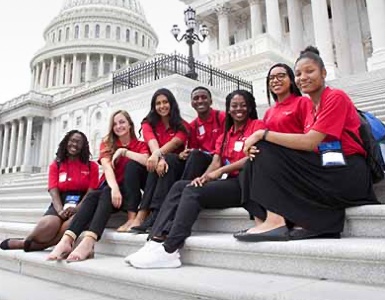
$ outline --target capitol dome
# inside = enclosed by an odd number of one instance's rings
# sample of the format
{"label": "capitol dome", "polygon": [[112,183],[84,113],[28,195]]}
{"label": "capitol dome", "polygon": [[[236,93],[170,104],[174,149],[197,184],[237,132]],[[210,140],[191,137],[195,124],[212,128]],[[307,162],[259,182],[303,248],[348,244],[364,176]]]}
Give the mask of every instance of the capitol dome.
{"label": "capitol dome", "polygon": [[153,29],[146,19],[142,6],[138,0],[65,0],[58,16],[53,19],[44,31],[44,37],[46,45],[35,54],[31,61],[32,80],[31,84],[34,90],[48,93],[52,93],[96,79],[135,62],[144,60],[155,54],[158,43],[158,37]]}

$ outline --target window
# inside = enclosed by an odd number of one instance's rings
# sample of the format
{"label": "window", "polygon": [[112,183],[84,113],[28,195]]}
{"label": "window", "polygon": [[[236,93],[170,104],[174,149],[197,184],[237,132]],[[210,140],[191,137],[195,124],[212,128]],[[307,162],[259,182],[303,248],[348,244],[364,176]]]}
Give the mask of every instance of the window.
{"label": "window", "polygon": [[80,116],[79,115],[76,119],[76,126],[81,126],[82,121],[82,117]]}
{"label": "window", "polygon": [[235,43],[235,36],[233,35],[232,34],[229,38],[229,43],[230,45],[234,45]]}
{"label": "window", "polygon": [[96,114],[96,119],[97,121],[101,121],[101,113],[99,110]]}
{"label": "window", "polygon": [[82,62],[81,65],[80,72],[81,70],[80,75],[80,82],[83,83],[85,82],[85,78],[86,66],[86,62]]}
{"label": "window", "polygon": [[104,65],[103,74],[107,74],[110,73],[111,69],[111,66],[109,62],[105,62]]}
{"label": "window", "polygon": [[55,62],[53,70],[52,82],[52,86],[56,86],[57,70],[57,65]]}
{"label": "window", "polygon": [[70,28],[68,27],[67,26],[65,36],[65,40],[69,40],[69,38]]}
{"label": "window", "polygon": [[286,15],[284,18],[284,27],[285,33],[289,33],[290,32],[289,19]]}
{"label": "window", "polygon": [[130,31],[128,28],[126,31],[126,42],[130,42]]}
{"label": "window", "polygon": [[56,34],[54,33],[53,32],[52,38],[52,42],[55,42],[56,38]]}
{"label": "window", "polygon": [[135,32],[135,44],[138,44],[138,32]]}
{"label": "window", "polygon": [[62,124],[63,131],[64,130],[66,130],[68,125],[68,120],[64,120]]}
{"label": "window", "polygon": [[66,82],[67,66],[67,65],[65,62],[64,66],[63,79],[62,84],[64,85]]}
{"label": "window", "polygon": [[145,37],[146,36],[142,35],[142,47],[146,46],[145,45]]}
{"label": "window", "polygon": [[62,41],[61,40],[61,35],[62,31],[60,29],[58,32],[58,42]]}
{"label": "window", "polygon": [[89,25],[87,25],[89,24],[85,25],[85,31],[84,36],[85,38],[89,38]]}
{"label": "window", "polygon": [[149,37],[147,43],[148,41],[147,46],[149,48],[150,48],[151,42],[150,38]]}
{"label": "window", "polygon": [[328,18],[331,19],[332,19],[332,10],[330,5],[328,5],[327,8],[328,14]]}
{"label": "window", "polygon": [[106,37],[107,39],[111,38],[111,27],[112,26],[108,25],[106,27]]}
{"label": "window", "polygon": [[73,83],[71,84],[75,83],[73,81],[73,71],[72,73],[73,67],[73,62],[71,62],[70,65],[69,79],[69,83]]}
{"label": "window", "polygon": [[99,38],[100,36],[100,26],[98,23],[95,27],[95,38]]}
{"label": "window", "polygon": [[98,76],[98,70],[99,66],[98,61],[93,61],[92,64],[92,72],[91,74],[92,78],[97,78]]}
{"label": "window", "polygon": [[116,27],[116,40],[120,41],[118,40],[120,40],[120,36],[121,32],[120,31],[120,27]]}
{"label": "window", "polygon": [[77,24],[75,27],[75,31],[74,38],[77,39],[79,38],[79,27]]}

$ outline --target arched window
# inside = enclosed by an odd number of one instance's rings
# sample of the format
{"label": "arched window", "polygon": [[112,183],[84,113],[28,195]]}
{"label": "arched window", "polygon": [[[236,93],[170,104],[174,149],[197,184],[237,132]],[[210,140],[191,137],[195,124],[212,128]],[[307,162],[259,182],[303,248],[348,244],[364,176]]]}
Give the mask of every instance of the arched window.
{"label": "arched window", "polygon": [[107,39],[111,38],[111,27],[112,26],[108,25],[106,27],[106,37]]}
{"label": "arched window", "polygon": [[100,26],[98,23],[95,27],[95,38],[99,38],[100,36]]}
{"label": "arched window", "polygon": [[85,38],[89,38],[89,25],[87,25],[89,24],[85,25],[85,29],[84,36]]}
{"label": "arched window", "polygon": [[135,32],[135,44],[138,44],[138,32]]}
{"label": "arched window", "polygon": [[77,24],[75,27],[75,31],[74,38],[77,39],[79,38],[79,27]]}
{"label": "arched window", "polygon": [[130,42],[130,31],[128,28],[126,31],[126,42]]}
{"label": "arched window", "polygon": [[61,35],[62,31],[60,29],[58,32],[58,42],[62,41],[61,40]]}
{"label": "arched window", "polygon": [[142,35],[142,47],[146,46],[145,45],[145,37],[146,36]]}
{"label": "arched window", "polygon": [[65,36],[65,40],[69,40],[69,38],[70,28],[68,27],[67,26]]}
{"label": "arched window", "polygon": [[119,42],[121,33],[120,31],[120,27],[116,27],[116,40],[118,40]]}

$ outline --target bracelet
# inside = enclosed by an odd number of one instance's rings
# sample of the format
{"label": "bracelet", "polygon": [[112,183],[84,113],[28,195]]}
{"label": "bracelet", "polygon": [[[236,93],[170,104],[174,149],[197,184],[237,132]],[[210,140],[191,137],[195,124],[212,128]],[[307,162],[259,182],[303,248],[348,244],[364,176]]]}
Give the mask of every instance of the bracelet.
{"label": "bracelet", "polygon": [[266,129],[264,132],[263,137],[262,135],[262,140],[265,141],[268,133],[269,131],[269,129]]}

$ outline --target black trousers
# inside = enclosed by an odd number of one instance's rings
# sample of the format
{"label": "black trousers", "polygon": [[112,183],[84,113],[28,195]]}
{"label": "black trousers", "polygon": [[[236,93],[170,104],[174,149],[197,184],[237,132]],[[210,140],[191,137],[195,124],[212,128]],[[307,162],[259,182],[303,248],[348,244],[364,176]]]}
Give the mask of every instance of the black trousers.
{"label": "black trousers", "polygon": [[190,236],[193,225],[202,209],[218,209],[241,206],[241,191],[238,178],[231,178],[224,180],[218,180],[210,182],[201,187],[195,187],[188,185],[191,181],[179,181],[173,185],[167,197],[153,226],[148,239],[158,236],[168,235],[164,243],[165,249],[169,252],[173,252],[182,246],[186,238]]}
{"label": "black trousers", "polygon": [[192,180],[199,176],[201,176],[211,162],[212,156],[198,150],[193,150],[186,161],[178,159],[178,154],[172,153],[166,155],[165,159],[169,167],[168,172],[163,177],[159,177],[156,172],[150,173],[148,175],[146,184],[141,205],[140,204],[141,209],[160,210],[163,203],[170,189],[175,182],[181,179],[188,180]]}
{"label": "black trousers", "polygon": [[122,206],[118,209],[112,205],[111,188],[107,185],[102,189],[89,193],[83,201],[78,212],[75,215],[68,229],[73,232],[78,236],[86,229],[95,233],[98,237],[100,239],[111,214],[121,210],[136,211],[141,198],[140,188],[144,186],[146,175],[146,168],[135,161],[129,161],[125,168],[124,184],[119,187],[123,197]]}

